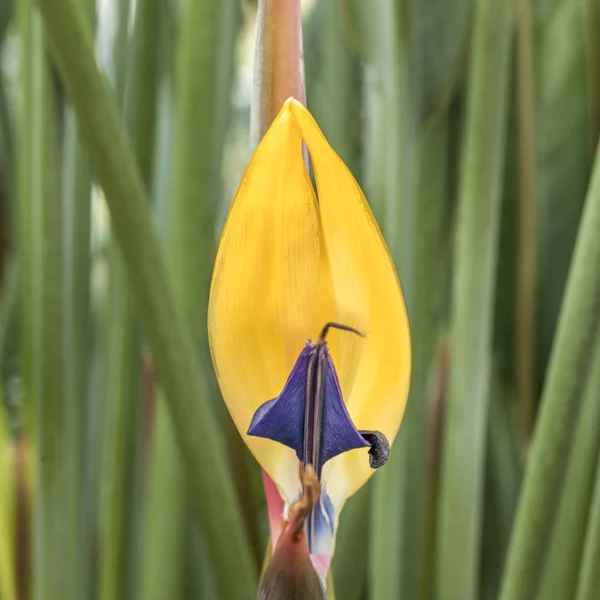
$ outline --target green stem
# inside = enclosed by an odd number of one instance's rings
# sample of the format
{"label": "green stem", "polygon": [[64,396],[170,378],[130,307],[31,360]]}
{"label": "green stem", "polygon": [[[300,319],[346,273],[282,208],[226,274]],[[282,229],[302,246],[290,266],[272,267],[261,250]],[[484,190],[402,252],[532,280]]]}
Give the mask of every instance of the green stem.
{"label": "green stem", "polygon": [[204,530],[215,564],[219,566],[219,584],[224,598],[252,598],[257,581],[240,513],[223,460],[225,454],[214,417],[205,401],[207,384],[197,368],[192,340],[177,310],[171,284],[147,205],[144,187],[136,168],[125,133],[119,122],[118,111],[107,84],[98,69],[89,32],[80,14],[70,0],[38,0],[61,74],[77,113],[81,130],[100,183],[103,187],[111,215],[116,238],[120,245],[134,294],[166,393],[167,400],[179,446],[190,476],[190,495],[193,514]]}

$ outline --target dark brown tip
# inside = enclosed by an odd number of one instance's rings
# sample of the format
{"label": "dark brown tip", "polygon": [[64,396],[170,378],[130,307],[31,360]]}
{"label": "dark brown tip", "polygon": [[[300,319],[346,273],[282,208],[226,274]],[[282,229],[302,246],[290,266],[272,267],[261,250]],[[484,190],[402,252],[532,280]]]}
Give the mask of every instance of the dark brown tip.
{"label": "dark brown tip", "polygon": [[327,322],[324,326],[318,339],[317,345],[322,345],[325,341],[325,339],[330,328],[333,328],[354,333],[361,337],[365,337],[365,334],[358,330],[352,327],[335,322]]}
{"label": "dark brown tip", "polygon": [[377,430],[369,431],[363,430],[359,432],[362,436],[371,446],[368,451],[369,455],[369,461],[371,468],[376,469],[384,465],[388,461],[390,447],[387,438],[384,434]]}

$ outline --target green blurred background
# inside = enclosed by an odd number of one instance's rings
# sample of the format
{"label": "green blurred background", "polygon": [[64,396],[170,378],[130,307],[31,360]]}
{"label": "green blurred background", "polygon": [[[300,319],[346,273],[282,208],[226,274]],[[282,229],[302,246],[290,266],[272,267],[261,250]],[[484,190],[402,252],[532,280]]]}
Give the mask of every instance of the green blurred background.
{"label": "green blurred background", "polygon": [[[269,533],[259,468],[239,438],[218,394],[206,341],[206,305],[212,265],[221,227],[249,157],[256,1],[221,0],[0,0],[0,600],[238,599],[254,597]],[[357,178],[372,206],[396,264],[408,308],[413,344],[413,373],[407,411],[388,465],[348,502],[341,517],[332,573],[338,600],[595,600],[600,596],[600,174],[592,176],[600,123],[600,8],[596,0],[315,0],[303,2],[307,104],[329,141]],[[98,76],[91,49],[110,85]]]}

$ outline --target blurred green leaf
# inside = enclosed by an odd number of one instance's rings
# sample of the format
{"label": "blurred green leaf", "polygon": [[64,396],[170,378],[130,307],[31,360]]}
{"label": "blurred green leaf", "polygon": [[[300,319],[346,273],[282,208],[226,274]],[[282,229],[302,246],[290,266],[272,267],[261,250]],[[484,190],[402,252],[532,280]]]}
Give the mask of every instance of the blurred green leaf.
{"label": "blurred green leaf", "polygon": [[[14,226],[12,215],[14,211],[15,195],[14,184],[13,180],[14,174],[14,148],[13,125],[9,108],[7,93],[4,82],[4,78],[0,76],[0,171],[5,192],[1,195],[4,212],[10,215],[9,222]],[[0,48],[2,43],[2,37],[0,34]]]}
{"label": "blurred green leaf", "polygon": [[516,372],[515,356],[516,334],[516,302],[518,281],[517,277],[518,259],[518,230],[517,226],[519,193],[518,188],[519,151],[518,144],[519,138],[518,134],[519,128],[517,93],[517,70],[513,67],[511,75],[507,124],[506,154],[503,178],[503,195],[501,209],[501,219],[499,243],[499,254],[502,258],[497,265],[497,273],[494,326],[494,352],[497,375],[503,387],[516,389]]}
{"label": "blurred green leaf", "polygon": [[361,180],[359,162],[362,86],[360,64],[349,43],[345,29],[343,16],[344,4],[341,0],[320,0],[317,4],[305,26],[305,57],[308,106],[317,121],[322,124],[323,131],[329,143],[342,159],[351,171],[356,179]]}
{"label": "blurred green leaf", "polygon": [[0,600],[17,600],[15,576],[15,549],[14,542],[15,538],[14,499],[15,489],[14,484],[12,447],[3,394],[0,393],[0,530],[4,533],[0,537]]}
{"label": "blurred green leaf", "polygon": [[582,3],[578,0],[541,0],[534,3],[536,76],[536,142],[539,202],[539,273],[537,310],[538,320],[538,376],[541,382],[547,367],[572,254],[591,169],[590,132],[583,11]]}
{"label": "blurred green leaf", "polygon": [[[403,468],[406,472],[408,496],[403,499],[406,509],[406,533],[415,537],[409,544],[421,553],[413,559],[412,569],[417,569],[420,594],[426,597],[433,584],[435,555],[425,541],[426,532],[435,532],[437,518],[435,507],[437,495],[438,464],[434,453],[441,443],[436,417],[432,417],[432,410],[440,410],[440,420],[445,409],[445,357],[441,354],[435,359],[441,331],[447,317],[447,289],[451,274],[450,263],[451,253],[448,223],[450,124],[449,114],[445,114],[426,123],[421,131],[417,147],[417,188],[413,211],[414,225],[412,254],[414,262],[411,268],[412,279],[409,283],[411,312],[412,362],[411,385],[407,407],[400,435],[406,437],[406,445],[399,450],[403,453]],[[414,586],[414,570],[405,581]],[[418,594],[412,587],[407,587],[404,593]],[[424,508],[426,490],[431,504]]]}
{"label": "blurred green leaf", "polygon": [[187,517],[188,498],[183,469],[179,462],[179,453],[165,404],[163,395],[159,393],[156,410],[156,422],[153,433],[154,450],[150,453],[151,469],[149,482],[147,511],[145,517],[144,547],[142,567],[141,596],[142,600],[159,599],[167,597],[180,598],[184,597],[184,574],[186,567],[185,555],[188,548],[189,524]]}
{"label": "blurred green leaf", "polygon": [[[175,145],[173,188],[168,205],[167,251],[175,295],[182,315],[190,328],[204,366],[210,365],[205,317],[208,304],[208,293],[215,249],[214,223],[220,185],[220,167],[231,86],[234,41],[238,23],[237,2],[207,0],[202,2],[191,1],[183,4],[180,37],[176,63]],[[181,596],[184,583],[184,551],[189,548],[188,523],[188,485],[181,465],[173,431],[166,411],[159,408],[148,509],[143,598],[164,598],[168,595]],[[203,375],[210,384],[203,402],[209,405],[219,398],[210,366]]]}
{"label": "blurred green leaf", "polygon": [[[139,331],[134,316],[134,308],[126,270],[116,241],[111,239],[107,254],[110,278],[108,282],[107,314],[103,329],[106,335],[105,352],[106,377],[102,447],[102,464],[101,537],[103,548],[99,593],[101,600],[123,600],[133,595],[137,585],[136,540],[139,475],[136,471],[140,450],[141,394],[140,377],[142,361]],[[140,131],[145,112],[139,117],[133,117],[139,107],[132,105],[132,97],[138,98],[140,91],[138,82],[146,73],[136,62],[140,29],[138,23],[139,11],[134,12],[135,35],[130,35],[131,17],[131,3],[127,0],[113,6],[116,18],[116,34],[112,43],[109,64],[112,69],[115,95],[118,99],[122,119],[128,126],[135,152],[141,143],[152,143],[145,135],[152,129],[143,130],[139,139],[133,135],[132,128],[136,124],[136,133]],[[135,94],[127,93],[132,86]]]}
{"label": "blurred green leaf", "polygon": [[576,585],[578,570],[582,557],[585,532],[594,486],[596,466],[600,449],[600,394],[600,329],[597,336],[596,348],[591,362],[592,368],[589,375],[573,439],[573,444],[569,454],[566,469],[566,474],[559,503],[558,511],[553,527],[552,534],[539,591],[538,598],[546,600],[570,600]]}
{"label": "blurred green leaf", "polygon": [[[88,597],[92,588],[91,575],[94,546],[93,531],[95,523],[95,511],[87,505],[84,486],[85,460],[85,428],[88,409],[88,384],[90,349],[90,300],[89,295],[90,277],[91,191],[91,170],[77,130],[76,118],[72,107],[67,104],[64,108],[62,118],[62,170],[61,174],[62,220],[62,298],[64,321],[64,348],[66,365],[63,400],[68,421],[66,442],[71,471],[69,475],[71,490],[72,517],[75,522],[75,543],[77,550],[73,553],[71,569],[76,577],[76,597],[81,600]],[[81,4],[91,21],[92,6],[89,0],[82,0]]]}
{"label": "blurred green leaf", "polygon": [[103,432],[102,481],[103,496],[101,506],[103,555],[99,592],[101,600],[123,600],[128,597],[134,584],[131,559],[133,548],[132,534],[135,491],[135,461],[137,444],[139,440],[137,428],[139,413],[139,376],[141,365],[139,342],[132,319],[132,306],[125,268],[117,248],[113,244],[109,254],[111,270],[110,293],[108,304],[106,359],[106,373],[107,377]]}
{"label": "blurred green leaf", "polygon": [[[28,353],[24,381],[35,416],[33,431],[35,435],[35,469],[37,492],[34,501],[34,594],[36,598],[63,598],[67,600],[77,598],[78,572],[71,567],[77,559],[78,545],[78,495],[76,473],[78,457],[71,452],[78,433],[71,406],[65,400],[68,390],[66,385],[69,366],[66,350],[64,322],[67,318],[63,286],[63,232],[62,209],[58,186],[55,148],[57,132],[56,106],[49,67],[45,51],[45,35],[39,14],[30,5],[24,7],[20,15],[22,41],[29,46],[24,55],[22,94],[27,96],[19,116],[21,123],[19,131],[23,152],[20,156],[23,177],[19,180],[21,236],[20,248],[30,247],[20,258],[20,264],[24,266],[21,293],[26,308],[20,315],[29,325],[23,328],[28,339],[24,340]],[[30,184],[23,186],[25,175],[31,178]]]}
{"label": "blurred green leaf", "polygon": [[481,596],[484,600],[494,600],[498,597],[511,530],[518,500],[523,468],[519,447],[519,442],[515,418],[511,410],[514,400],[496,384],[491,394],[488,422],[488,436],[485,469],[485,498],[482,539],[482,563]]}
{"label": "blurred green leaf", "polygon": [[[410,35],[402,3],[385,4],[377,22],[383,35],[372,40],[370,55],[376,61],[372,73],[367,75],[368,97],[372,103],[368,106],[367,191],[395,261],[408,308],[413,344],[413,366],[410,395],[402,426],[389,463],[374,483],[371,569],[372,573],[372,595],[376,597],[416,597],[420,586],[427,587],[426,581],[431,576],[428,549],[423,543],[424,530],[431,525],[430,515],[424,515],[425,469],[425,439],[429,376],[440,324],[444,311],[440,292],[446,280],[443,274],[446,263],[440,256],[448,256],[445,222],[447,215],[449,129],[446,117],[441,115],[420,129],[415,126],[414,113],[420,110],[408,88],[412,81],[410,67]],[[400,565],[396,563],[399,548],[403,556]]]}
{"label": "blurred green leaf", "polygon": [[[297,14],[277,0],[137,0],[7,0],[0,3],[0,439],[0,600],[56,598],[240,599],[253,597],[268,524],[259,470],[226,412],[212,372],[205,321],[208,286],[221,220],[247,160],[251,59],[257,8],[270,7],[272,20],[261,18],[260,74],[269,84],[269,111],[284,97],[304,92],[302,78],[272,76],[300,65]],[[361,183],[379,221],[400,277],[409,315],[413,350],[410,398],[389,464],[349,501],[341,514],[328,592],[346,600],[454,600],[592,600],[599,586],[599,388],[600,243],[592,238],[600,229],[600,156],[591,185],[592,157],[600,131],[600,8],[596,0],[373,0],[317,0],[304,4],[304,56],[308,104],[329,141]],[[47,62],[47,33],[70,94]],[[108,223],[103,196],[93,178],[103,187],[112,221]],[[115,93],[109,90],[97,66],[103,67]]]}
{"label": "blurred green leaf", "polygon": [[[369,13],[375,24],[370,28],[373,37],[369,39],[370,55],[373,60],[372,70],[367,75],[366,83],[369,95],[366,171],[365,177],[367,194],[382,230],[399,275],[410,319],[412,309],[413,221],[407,217],[413,213],[415,177],[413,173],[415,159],[413,146],[415,138],[413,114],[409,98],[409,75],[406,48],[405,25],[402,2],[382,1]],[[371,548],[369,560],[369,594],[376,598],[412,597],[417,589],[420,547],[422,470],[406,463],[407,459],[422,463],[422,454],[410,452],[408,429],[408,415],[405,416],[403,424],[385,469],[374,477],[371,500]],[[408,410],[412,407],[409,399]]]}
{"label": "blurred green leaf", "polygon": [[[591,510],[589,518],[582,562],[578,580],[576,600],[594,600],[597,596],[600,585],[600,457],[597,462],[596,477],[591,506]],[[597,398],[600,391],[600,378],[596,377],[595,382],[595,394]]]}
{"label": "blurred green leaf", "polygon": [[369,509],[370,487],[369,483],[348,500],[340,516],[336,544],[336,548],[331,567],[332,578],[338,598],[346,600],[360,600],[364,595],[366,588],[366,579],[369,550]]}
{"label": "blurred green leaf", "polygon": [[460,171],[451,333],[450,379],[443,447],[436,588],[437,596],[473,600],[478,597],[481,555],[481,529],[484,493],[484,471],[492,356],[492,329],[504,165],[510,65],[510,45],[512,29],[512,9],[508,3],[497,3],[493,0],[478,0],[475,10],[475,35],[470,69],[464,144]]}
{"label": "blurred green leaf", "polygon": [[190,473],[190,495],[194,515],[202,525],[212,552],[223,597],[250,598],[256,588],[257,575],[252,564],[247,540],[236,500],[221,457],[224,453],[216,431],[215,419],[204,401],[208,385],[196,368],[191,336],[183,327],[181,317],[177,311],[170,281],[146,204],[146,194],[134,162],[125,133],[119,123],[115,102],[97,66],[89,33],[80,15],[70,0],[38,0],[63,79],[76,110],[83,136],[108,202],[116,237],[121,247],[132,287],[165,389],[178,441]]}
{"label": "blurred green leaf", "polygon": [[430,0],[426,2],[419,0],[405,0],[411,75],[411,92],[415,99],[417,115],[424,121],[433,113],[444,109],[457,89],[466,70],[469,46],[471,38],[472,17],[474,0]]}
{"label": "blurred green leaf", "polygon": [[4,35],[7,28],[13,15],[14,4],[13,0],[6,0],[0,4],[0,39],[4,38]]}
{"label": "blurred green leaf", "polygon": [[558,507],[558,491],[564,479],[568,450],[574,435],[576,419],[581,405],[586,377],[591,365],[594,341],[600,320],[600,271],[596,268],[600,261],[600,238],[597,234],[600,227],[600,152],[597,157],[580,226],[543,395],[540,412],[526,471],[508,558],[501,596],[501,600],[515,600],[535,594],[549,537]]}

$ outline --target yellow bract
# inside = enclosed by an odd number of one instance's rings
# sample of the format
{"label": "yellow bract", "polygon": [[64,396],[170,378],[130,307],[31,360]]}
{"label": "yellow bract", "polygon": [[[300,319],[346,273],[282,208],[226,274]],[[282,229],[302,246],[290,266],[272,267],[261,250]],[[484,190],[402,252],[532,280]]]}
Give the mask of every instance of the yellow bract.
{"label": "yellow bract", "polygon": [[[277,484],[285,501],[290,502],[299,491],[298,462],[294,452],[278,443],[245,435],[256,408],[279,394],[307,338],[315,340],[326,321],[336,321],[364,331],[366,338],[334,330],[327,337],[349,413],[358,429],[379,429],[392,441],[401,422],[409,386],[410,364],[410,341],[406,311],[393,264],[372,213],[355,179],[329,145],[309,112],[298,102],[289,98],[255,152],[239,187],[222,235],[213,276],[208,318],[211,350],[222,394],[240,433],[259,462]],[[339,456],[325,464],[323,480],[334,506],[338,507],[371,476],[366,448]],[[302,141],[308,148],[315,174],[318,201],[303,161]]]}

